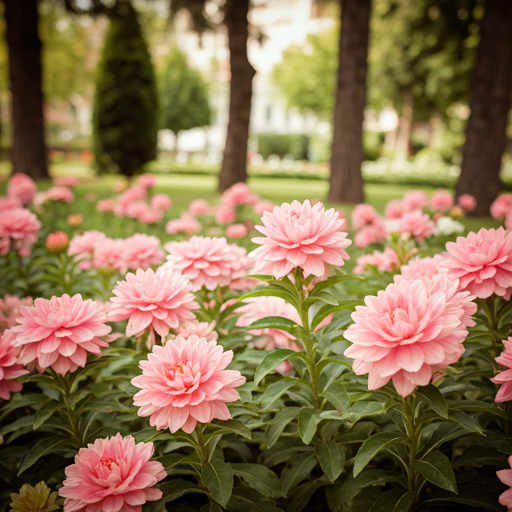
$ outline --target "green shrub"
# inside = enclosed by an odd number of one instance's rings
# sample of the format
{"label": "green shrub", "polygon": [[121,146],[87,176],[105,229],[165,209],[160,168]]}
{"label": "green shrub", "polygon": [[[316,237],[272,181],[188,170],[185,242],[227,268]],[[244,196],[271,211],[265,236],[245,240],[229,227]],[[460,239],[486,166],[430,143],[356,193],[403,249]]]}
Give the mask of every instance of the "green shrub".
{"label": "green shrub", "polygon": [[276,155],[282,158],[287,154],[292,155],[295,160],[308,160],[309,145],[310,137],[304,134],[286,134],[260,133],[257,137],[258,153],[265,159],[272,155]]}

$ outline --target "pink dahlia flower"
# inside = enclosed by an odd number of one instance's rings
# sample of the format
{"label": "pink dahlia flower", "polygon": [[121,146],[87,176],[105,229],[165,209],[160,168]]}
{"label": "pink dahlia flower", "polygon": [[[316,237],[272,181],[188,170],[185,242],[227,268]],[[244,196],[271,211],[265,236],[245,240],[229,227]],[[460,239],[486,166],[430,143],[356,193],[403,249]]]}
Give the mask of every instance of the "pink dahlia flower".
{"label": "pink dahlia flower", "polygon": [[13,208],[2,212],[0,216],[0,255],[6,255],[11,249],[16,250],[23,256],[30,254],[31,247],[37,240],[38,236],[38,232],[42,225],[35,215],[29,210],[25,208]]}
{"label": "pink dahlia flower", "polygon": [[136,219],[145,224],[154,224],[159,222],[164,218],[164,213],[162,210],[147,208],[145,210],[140,212]]}
{"label": "pink dahlia flower", "polygon": [[220,207],[215,214],[215,222],[218,224],[224,224],[222,225],[234,223],[236,219],[236,213],[233,209],[225,207]]}
{"label": "pink dahlia flower", "polygon": [[162,193],[152,195],[151,200],[151,208],[158,210],[165,211],[169,210],[172,206],[172,201],[168,194]]}
{"label": "pink dahlia flower", "polygon": [[490,208],[491,215],[496,219],[500,219],[505,217],[512,209],[512,194],[508,193],[507,194],[503,194],[497,197],[496,199],[492,204]]}
{"label": "pink dahlia flower", "polygon": [[201,225],[199,221],[193,216],[187,212],[183,212],[178,219],[172,219],[167,223],[165,228],[166,232],[170,234],[174,234],[183,233],[189,236],[191,236],[200,231]]}
{"label": "pink dahlia flower", "polygon": [[114,211],[115,205],[116,204],[114,199],[107,198],[102,200],[98,201],[96,208],[98,211],[105,212],[110,212]]}
{"label": "pink dahlia flower", "polygon": [[15,347],[21,347],[19,362],[24,365],[37,366],[41,372],[50,367],[56,372],[62,375],[85,366],[88,352],[101,357],[100,347],[107,347],[108,343],[100,338],[110,333],[111,327],[105,324],[107,317],[100,304],[90,299],[84,301],[80,294],[71,297],[65,293],[62,297],[53,297],[49,301],[38,297],[34,302],[34,306],[21,306],[20,315],[17,319],[18,324],[11,329],[15,336],[13,343]]}
{"label": "pink dahlia flower", "polygon": [[357,248],[362,249],[366,248],[369,245],[382,243],[386,240],[387,236],[387,229],[385,224],[380,218],[376,218],[373,223],[365,226],[360,230],[356,234],[354,238],[354,243]]}
{"label": "pink dahlia flower", "polygon": [[259,201],[259,196],[251,191],[247,184],[243,183],[236,183],[228,189],[222,194],[221,200],[221,204],[226,208],[235,208],[235,207],[243,204],[248,205],[254,205]]}
{"label": "pink dahlia flower", "polygon": [[477,297],[485,299],[494,294],[501,296],[509,297],[512,290],[512,233],[508,233],[501,227],[496,230],[492,229],[487,230],[483,228],[477,233],[470,232],[466,238],[458,237],[456,242],[449,242],[445,245],[449,255],[441,264],[452,278],[459,279],[461,288],[469,291]]}
{"label": "pink dahlia flower", "polygon": [[86,231],[81,235],[76,235],[71,240],[68,249],[68,255],[75,255],[77,261],[79,261],[79,267],[82,271],[91,268],[94,254],[96,247],[106,242],[107,238],[105,234],[96,230],[92,230],[90,231]]}
{"label": "pink dahlia flower", "polygon": [[123,253],[119,255],[120,261],[121,271],[125,272],[129,269],[135,270],[139,268],[146,269],[154,266],[158,266],[162,264],[164,260],[164,252],[161,246],[160,238],[144,234],[136,234],[124,240]]}
{"label": "pink dahlia flower", "polygon": [[254,211],[257,215],[261,217],[264,213],[265,212],[272,212],[275,206],[273,202],[266,200],[259,200],[254,206]]}
{"label": "pink dahlia flower", "polygon": [[413,211],[419,209],[423,210],[428,204],[428,198],[425,192],[418,190],[410,190],[404,195],[403,200],[403,205],[406,211]]}
{"label": "pink dahlia flower", "polygon": [[379,217],[377,212],[374,207],[368,204],[363,203],[355,206],[354,210],[352,212],[352,224],[354,228],[358,230],[372,223]]}
{"label": "pink dahlia flower", "polygon": [[131,383],[142,390],[134,395],[134,403],[139,409],[138,414],[143,417],[150,416],[150,425],[160,429],[168,428],[173,433],[180,429],[190,434],[195,429],[197,422],[209,423],[214,419],[227,420],[232,417],[225,403],[237,401],[240,397],[235,389],[246,381],[239,371],[225,369],[234,357],[231,350],[223,352],[223,348],[214,341],[209,341],[192,334],[187,340],[180,335],[174,340],[167,342],[164,347],[154,346],[152,353],[148,355],[148,360],[139,362],[143,373],[132,379]]}
{"label": "pink dahlia flower", "polygon": [[211,210],[211,208],[208,202],[202,199],[196,199],[191,202],[188,209],[191,214],[195,216],[203,216],[209,214]]}
{"label": "pink dahlia flower", "polygon": [[448,211],[452,207],[454,203],[454,199],[453,195],[449,192],[445,190],[440,189],[435,191],[432,196],[431,201],[432,209],[435,211]]}
{"label": "pink dahlia flower", "polygon": [[68,187],[60,186],[54,186],[44,192],[44,199],[43,204],[49,200],[59,201],[67,203],[72,203],[74,199],[74,195],[72,191]]}
{"label": "pink dahlia flower", "polygon": [[57,177],[52,180],[54,185],[58,186],[69,187],[74,187],[79,185],[80,183],[80,179],[75,177]]}
{"label": "pink dahlia flower", "polygon": [[125,239],[115,239],[105,238],[102,242],[95,245],[93,254],[92,265],[94,268],[103,269],[112,269],[121,272],[126,272],[126,266],[125,261],[122,257],[125,246]]}
{"label": "pink dahlia flower", "polygon": [[16,324],[16,319],[19,315],[21,306],[30,306],[34,303],[31,297],[21,298],[17,296],[6,295],[3,299],[0,299],[0,335],[7,329],[9,329]]}
{"label": "pink dahlia flower", "polygon": [[363,274],[368,266],[376,267],[380,271],[391,271],[399,267],[399,261],[398,256],[394,250],[388,247],[382,252],[375,250],[372,254],[364,254],[357,259],[357,264],[353,272],[356,274]]}
{"label": "pink dahlia flower", "polygon": [[146,189],[152,188],[156,186],[156,178],[154,175],[150,174],[144,174],[139,177],[139,178],[137,182],[139,187]]}
{"label": "pink dahlia flower", "polygon": [[6,197],[0,197],[0,211],[16,208],[20,208],[23,206],[20,200],[14,197],[4,196]]}
{"label": "pink dahlia flower", "polygon": [[7,186],[7,195],[18,200],[21,204],[26,205],[32,201],[37,191],[37,187],[34,181],[28,176],[22,173],[17,173],[12,175]]}
{"label": "pink dahlia flower", "polygon": [[303,205],[296,200],[291,204],[285,203],[281,206],[276,206],[272,213],[265,212],[262,219],[263,226],[256,226],[257,230],[266,236],[253,238],[252,241],[263,246],[253,251],[249,256],[256,261],[254,271],[272,274],[277,278],[283,277],[289,273],[296,267],[300,267],[308,275],[323,276],[326,271],[326,265],[330,264],[338,267],[342,266],[349,257],[345,250],[352,242],[346,238],[347,233],[339,231],[344,222],[334,209],[325,210],[322,203],[317,203],[313,207],[307,199]]}
{"label": "pink dahlia flower", "polygon": [[502,366],[507,368],[507,370],[501,372],[491,379],[492,382],[501,386],[495,398],[495,402],[499,403],[512,400],[512,337],[509,337],[508,340],[504,340],[503,343],[505,348],[499,357],[496,358],[496,362]]}
{"label": "pink dahlia flower", "polygon": [[247,227],[243,224],[232,224],[226,228],[226,235],[227,237],[236,239],[237,238],[241,238],[245,237],[248,233],[248,231]]}
{"label": "pink dahlia flower", "polygon": [[22,383],[16,381],[15,379],[21,376],[29,373],[22,365],[17,363],[19,349],[14,348],[12,341],[14,337],[13,333],[10,331],[5,331],[0,337],[0,398],[4,400],[10,400],[10,392],[17,392],[22,390]]}
{"label": "pink dahlia flower", "polygon": [[152,336],[155,330],[161,337],[168,336],[170,328],[177,329],[181,323],[196,320],[192,311],[199,308],[191,291],[192,287],[187,278],[178,272],[174,272],[160,267],[155,273],[152,269],[145,270],[138,269],[136,274],[128,273],[125,281],[119,281],[113,291],[115,296],[110,299],[113,305],[108,317],[110,321],[118,321],[129,319],[125,335],[140,337],[148,327]]}
{"label": "pink dahlia flower", "polygon": [[234,277],[239,277],[239,272],[245,270],[247,257],[245,249],[235,244],[228,244],[225,238],[214,238],[194,236],[184,242],[172,242],[165,245],[165,249],[170,253],[164,267],[181,272],[192,282],[194,290],[200,290],[203,286],[212,291],[218,287],[228,286]]}
{"label": "pink dahlia flower", "polygon": [[399,219],[406,211],[405,205],[403,201],[399,199],[395,199],[388,202],[385,208],[385,217],[388,219]]}
{"label": "pink dahlia flower", "polygon": [[458,292],[459,281],[449,279],[446,274],[437,274],[430,279],[424,278],[413,281],[402,280],[395,284],[390,284],[385,290],[378,292],[377,297],[369,296],[365,298],[365,306],[357,306],[352,318],[355,322],[343,334],[353,344],[344,352],[345,356],[355,359],[352,370],[358,375],[369,374],[368,385],[370,390],[381,388],[391,379],[400,396],[407,396],[419,385],[428,385],[434,372],[456,362],[464,351],[462,344],[468,334],[467,327],[475,324],[470,318],[477,308],[468,292]]}
{"label": "pink dahlia flower", "polygon": [[[512,488],[508,489],[499,496],[499,503],[502,505],[507,507],[507,511],[510,512],[512,511]],[[507,470],[501,470],[496,473],[501,482],[507,486],[512,487],[512,469],[505,469]],[[509,465],[512,468],[512,455],[508,460]]]}
{"label": "pink dahlia flower", "polygon": [[49,251],[55,253],[60,253],[65,252],[68,247],[70,242],[67,234],[61,231],[60,231],[49,234],[46,241],[46,246]]}
{"label": "pink dahlia flower", "polygon": [[412,259],[405,265],[401,267],[401,276],[405,279],[411,281],[424,277],[430,278],[440,272],[440,264],[446,257],[446,255],[437,254],[432,257],[426,257],[422,258],[418,257]]}
{"label": "pink dahlia flower", "polygon": [[433,235],[435,226],[434,222],[430,219],[428,215],[419,210],[405,213],[400,220],[398,228],[400,234],[407,234],[412,238],[419,242],[423,242],[425,238],[427,238]]}
{"label": "pink dahlia flower", "polygon": [[132,436],[122,437],[119,433],[114,437],[97,440],[85,448],[81,448],[72,465],[65,468],[66,478],[58,494],[66,499],[64,503],[64,512],[141,512],[143,503],[159,500],[162,496],[162,491],[152,487],[168,475],[159,461],[150,461],[154,451],[153,443],[136,443]]}
{"label": "pink dahlia flower", "polygon": [[[193,322],[187,322],[180,325],[177,330],[177,335],[181,336],[185,339],[188,339],[190,336],[195,335],[201,338],[205,338],[209,341],[213,341],[218,339],[218,333],[214,330],[216,323],[213,321],[209,323],[205,322],[191,321]],[[174,339],[177,337],[171,334],[170,339]]]}
{"label": "pink dahlia flower", "polygon": [[467,194],[464,194],[459,197],[457,202],[460,207],[464,210],[468,212],[469,212],[473,211],[476,207],[477,203],[476,199],[471,195]]}

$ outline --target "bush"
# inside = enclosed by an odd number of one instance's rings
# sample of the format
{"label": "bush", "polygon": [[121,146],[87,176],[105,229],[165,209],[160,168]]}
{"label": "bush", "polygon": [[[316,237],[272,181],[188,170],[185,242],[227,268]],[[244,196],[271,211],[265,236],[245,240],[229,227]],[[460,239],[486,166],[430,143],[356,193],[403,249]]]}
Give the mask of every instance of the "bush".
{"label": "bush", "polygon": [[147,44],[142,33],[137,14],[132,5],[123,3],[116,13],[111,19],[97,73],[93,118],[93,140],[96,163],[101,170],[119,170],[123,175],[131,176],[141,169],[143,165],[156,158],[157,138],[157,95],[154,71]]}
{"label": "bush", "polygon": [[257,139],[258,149],[258,153],[265,159],[272,155],[276,155],[282,158],[286,155],[292,155],[295,160],[309,160],[309,150],[310,136],[303,134],[287,134],[259,133]]}

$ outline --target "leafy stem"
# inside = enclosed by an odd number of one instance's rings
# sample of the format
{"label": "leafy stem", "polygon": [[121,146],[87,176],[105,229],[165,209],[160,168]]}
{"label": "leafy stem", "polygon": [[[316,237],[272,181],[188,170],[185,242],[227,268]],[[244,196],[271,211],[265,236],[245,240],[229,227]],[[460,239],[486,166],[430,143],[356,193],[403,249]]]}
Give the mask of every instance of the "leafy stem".
{"label": "leafy stem", "polygon": [[408,474],[408,488],[411,493],[416,494],[416,472],[414,463],[418,449],[419,440],[421,433],[421,429],[416,421],[415,414],[417,400],[415,392],[404,400],[404,415],[406,419],[406,426],[407,434],[409,439],[408,444],[409,449]]}

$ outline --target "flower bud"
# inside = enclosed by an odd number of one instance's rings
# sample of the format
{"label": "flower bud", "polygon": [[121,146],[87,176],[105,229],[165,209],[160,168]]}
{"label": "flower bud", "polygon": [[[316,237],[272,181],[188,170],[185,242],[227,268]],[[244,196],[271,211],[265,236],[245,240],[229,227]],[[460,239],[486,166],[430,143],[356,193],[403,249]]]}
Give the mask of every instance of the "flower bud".
{"label": "flower bud", "polygon": [[53,233],[47,236],[46,245],[47,249],[51,252],[56,253],[61,253],[65,252],[69,245],[69,239],[66,233],[61,231]]}
{"label": "flower bud", "polygon": [[72,214],[68,215],[67,220],[68,224],[73,227],[79,226],[83,221],[85,217],[81,214]]}

